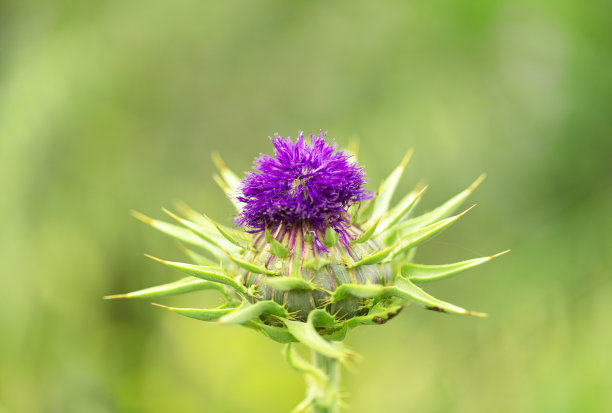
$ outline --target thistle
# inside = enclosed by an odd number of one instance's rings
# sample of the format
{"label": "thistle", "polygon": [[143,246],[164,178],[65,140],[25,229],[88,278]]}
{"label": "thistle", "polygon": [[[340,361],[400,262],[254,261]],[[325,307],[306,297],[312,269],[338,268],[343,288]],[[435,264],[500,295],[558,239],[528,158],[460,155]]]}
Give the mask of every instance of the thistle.
{"label": "thistle", "polygon": [[[400,164],[383,182],[375,194],[364,190],[366,181],[363,169],[356,164],[356,155],[349,155],[326,141],[326,135],[312,135],[308,143],[301,132],[295,141],[277,136],[273,137],[274,156],[261,155],[255,162],[254,170],[241,179],[226,167],[219,155],[212,155],[219,172],[214,178],[237,210],[234,227],[224,226],[182,204],[177,206],[182,216],[164,210],[177,224],[156,220],[135,212],[134,216],[149,225],[187,244],[197,247],[199,252],[182,247],[192,263],[174,262],[148,257],[189,276],[178,281],[130,293],[110,296],[105,298],[156,298],[207,289],[218,290],[224,302],[220,307],[212,309],[161,307],[187,317],[224,324],[239,324],[256,330],[275,341],[286,344],[284,352],[287,361],[295,369],[305,374],[308,388],[306,397],[294,411],[338,412],[341,404],[339,392],[340,364],[346,365],[357,356],[341,343],[349,330],[360,325],[384,324],[412,303],[429,310],[460,315],[484,316],[433,297],[421,289],[418,284],[439,280],[484,263],[501,254],[444,265],[426,265],[413,263],[416,247],[448,228],[471,208],[457,215],[451,216],[481,182],[484,175],[444,204],[422,215],[414,217],[412,212],[427,188],[418,186],[391,208],[391,199],[412,152],[408,152]],[[312,359],[309,363],[298,354],[293,343],[301,343],[311,349]]]}

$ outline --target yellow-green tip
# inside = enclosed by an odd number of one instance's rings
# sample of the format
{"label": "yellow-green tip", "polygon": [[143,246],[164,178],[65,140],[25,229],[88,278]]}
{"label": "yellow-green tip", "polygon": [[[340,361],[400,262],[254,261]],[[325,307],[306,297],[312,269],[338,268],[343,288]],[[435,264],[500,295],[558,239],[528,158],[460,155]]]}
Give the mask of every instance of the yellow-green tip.
{"label": "yellow-green tip", "polygon": [[484,180],[486,177],[486,173],[482,173],[468,188],[468,190],[470,193],[474,191]]}
{"label": "yellow-green tip", "polygon": [[414,152],[414,149],[412,148],[410,149],[409,149],[402,160],[400,164],[401,168],[405,168],[406,167]]}
{"label": "yellow-green tip", "polygon": [[127,298],[129,297],[129,294],[117,294],[113,295],[108,295],[103,297],[104,300],[114,299]]}
{"label": "yellow-green tip", "polygon": [[143,214],[137,211],[133,210],[131,210],[130,213],[133,217],[145,223],[146,224],[150,225],[152,224],[154,220]]}

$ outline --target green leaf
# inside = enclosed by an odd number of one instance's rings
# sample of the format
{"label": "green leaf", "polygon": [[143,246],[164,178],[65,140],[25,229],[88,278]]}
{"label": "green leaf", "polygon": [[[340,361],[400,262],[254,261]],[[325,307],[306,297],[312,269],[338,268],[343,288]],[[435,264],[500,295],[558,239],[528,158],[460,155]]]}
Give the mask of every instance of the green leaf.
{"label": "green leaf", "polygon": [[381,301],[371,308],[367,315],[354,317],[343,322],[344,329],[353,328],[359,325],[369,325],[384,324],[400,313],[407,304],[403,303],[398,304],[392,301],[391,303],[384,303]]}
{"label": "green leaf", "polygon": [[471,194],[480,184],[485,178],[487,174],[483,174],[478,178],[466,189],[452,198],[444,204],[433,210],[422,215],[406,221],[400,225],[399,230],[403,232],[409,231],[429,225],[453,213]]}
{"label": "green leaf", "polygon": [[357,208],[354,212],[349,210],[349,212],[352,216],[351,223],[356,224],[363,226],[367,226],[365,223],[372,217],[374,210],[375,201],[375,197],[367,201],[363,201],[358,204]]}
{"label": "green leaf", "polygon": [[315,288],[313,283],[309,281],[305,280],[301,278],[279,277],[265,277],[265,283],[275,290],[280,291],[303,290],[314,290]]}
{"label": "green leaf", "polygon": [[370,254],[364,256],[359,260],[355,262],[347,262],[346,266],[350,269],[358,267],[362,265],[369,265],[376,264],[382,262],[386,258],[393,252],[397,245],[393,245],[381,250],[376,251]]}
{"label": "green leaf", "polygon": [[351,241],[351,244],[356,244],[365,242],[369,240],[372,236],[376,230],[380,222],[380,217],[375,223],[366,230],[357,238]]}
{"label": "green leaf", "polygon": [[418,249],[417,245],[412,247],[407,249],[406,249],[402,252],[394,256],[392,262],[395,264],[409,263],[414,262],[414,258]]}
{"label": "green leaf", "polygon": [[214,267],[217,266],[217,263],[204,256],[193,251],[186,247],[182,243],[178,242],[177,243],[180,249],[197,265]]}
{"label": "green leaf", "polygon": [[281,274],[277,271],[269,270],[264,267],[262,267],[237,257],[227,254],[227,258],[234,262],[234,263],[250,272],[261,274],[277,276]]}
{"label": "green leaf", "polygon": [[429,226],[412,231],[401,236],[400,243],[395,249],[392,256],[396,257],[407,249],[414,247],[430,239],[441,232],[474,207],[471,207],[460,214],[453,217],[447,218]]}
{"label": "green leaf", "polygon": [[[405,278],[398,276],[396,279],[396,284],[392,286],[372,285],[354,285],[344,284],[335,291],[331,298],[332,302],[337,302],[350,296],[361,298],[371,298],[394,297],[418,303],[431,310],[464,315],[481,316],[486,316],[481,313],[471,312],[449,303],[439,300],[428,294]],[[382,318],[376,319],[361,318],[351,323],[360,323],[370,321],[374,323],[381,323]],[[396,306],[387,314],[392,316],[394,315],[390,313],[399,311],[398,306]],[[380,315],[371,312],[372,317]]]}
{"label": "green leaf", "polygon": [[[208,232],[217,236],[221,232],[214,226],[216,225],[224,232],[243,245],[248,245],[252,244],[252,236],[247,232],[220,224],[216,222],[213,224],[212,220],[206,215],[198,212],[194,210],[186,204],[180,201],[175,203],[177,209],[184,217],[198,225]],[[223,236],[216,238],[224,238]]]}
{"label": "green leaf", "polygon": [[213,162],[221,175],[220,178],[217,174],[213,175],[214,179],[234,205],[237,211],[240,212],[242,208],[241,203],[237,200],[237,196],[240,184],[240,178],[232,171],[227,167],[218,153],[213,153],[212,158]]}
{"label": "green leaf", "polygon": [[306,322],[294,321],[285,319],[281,319],[291,334],[300,342],[321,354],[325,356],[340,360],[345,362],[354,357],[354,353],[344,348],[339,343],[333,343],[323,338],[316,330],[312,320],[320,318],[320,312],[326,312],[320,309],[311,311]]}
{"label": "green leaf", "polygon": [[302,358],[297,352],[294,347],[292,343],[288,343],[285,347],[283,351],[285,358],[290,366],[297,371],[301,373],[308,374],[317,380],[319,386],[323,386],[328,380],[328,376],[319,368],[307,361]]}
{"label": "green leaf", "polygon": [[414,284],[409,280],[398,274],[395,281],[395,286],[389,290],[388,295],[412,301],[423,306],[429,310],[456,314],[483,317],[487,314],[476,312],[472,312],[438,299],[428,294]]}
{"label": "green leaf", "polygon": [[450,264],[440,265],[428,265],[408,263],[401,266],[401,272],[403,276],[413,282],[421,283],[439,280],[456,274],[479,265],[480,265],[508,252],[509,250],[491,256],[473,259]]}
{"label": "green leaf", "polygon": [[238,189],[240,185],[240,178],[232,171],[227,167],[219,154],[215,152],[216,153],[212,153],[211,157],[215,166],[219,171],[222,177],[229,187],[234,191]]}
{"label": "green leaf", "polygon": [[388,290],[388,288],[382,285],[376,284],[342,284],[334,291],[330,298],[332,302],[337,302],[349,297],[364,298],[374,298],[383,296]]}
{"label": "green leaf", "polygon": [[399,166],[390,174],[388,178],[384,180],[374,201],[375,202],[372,216],[370,217],[365,226],[368,227],[372,226],[377,221],[386,213],[389,208],[392,197],[408,162],[413,152],[412,149],[407,152]]}
{"label": "green leaf", "polygon": [[228,276],[220,269],[212,267],[200,266],[183,263],[167,261],[145,254],[145,256],[172,268],[187,274],[204,280],[226,285],[231,287],[243,295],[250,295],[244,286]]}
{"label": "green leaf", "polygon": [[269,338],[279,343],[289,343],[298,341],[286,328],[268,325],[258,321],[252,319],[242,325],[256,330],[260,332]]}
{"label": "green leaf", "polygon": [[314,236],[312,232],[305,232],[303,235],[303,237],[304,241],[308,243],[312,243],[314,240]]}
{"label": "green leaf", "polygon": [[270,245],[270,252],[274,255],[280,258],[287,258],[290,254],[290,250],[284,246],[271,235],[269,229],[265,229],[265,238],[266,242]]}
{"label": "green leaf", "polygon": [[220,318],[219,321],[224,324],[242,324],[254,318],[256,318],[262,315],[272,315],[284,318],[289,317],[289,314],[285,308],[276,302],[269,300],[256,302],[254,305],[246,301],[234,311]]}
{"label": "green leaf", "polygon": [[330,328],[336,326],[337,323],[334,317],[326,311],[321,309],[311,311],[311,313],[309,313],[308,322],[312,324],[314,327],[323,328]]}
{"label": "green leaf", "polygon": [[332,228],[328,226],[325,232],[324,245],[326,248],[330,248],[334,246],[337,242],[339,237],[339,234]]}
{"label": "green leaf", "polygon": [[221,258],[225,258],[219,248],[214,244],[204,240],[189,230],[163,221],[152,219],[136,211],[131,211],[132,216],[152,227],[172,237],[195,246],[205,249],[214,255]]}
{"label": "green leaf", "polygon": [[216,320],[220,318],[225,315],[229,314],[236,309],[232,308],[205,309],[187,308],[182,308],[170,307],[155,303],[151,303],[154,305],[166,309],[184,316],[192,318],[203,321],[211,321]]}
{"label": "green leaf", "polygon": [[124,294],[105,296],[104,299],[131,298],[154,298],[174,295],[188,293],[194,291],[207,290],[212,289],[217,290],[225,294],[224,287],[218,284],[193,277],[187,277],[178,281],[144,289]]}
{"label": "green leaf", "polygon": [[313,402],[319,394],[324,394],[326,386],[329,386],[329,377],[319,368],[301,358],[295,350],[291,343],[288,343],[283,352],[288,363],[291,367],[300,372],[305,374],[305,378],[308,385],[305,398],[290,413],[303,413],[310,412],[313,405]]}
{"label": "green leaf", "polygon": [[240,237],[234,236],[238,231],[225,228],[218,224],[209,217],[205,216],[220,234],[227,240],[234,245],[238,247],[243,249],[247,249],[252,247]]}
{"label": "green leaf", "polygon": [[376,236],[391,228],[409,214],[414,208],[427,188],[426,186],[419,191],[415,190],[406,195],[398,204],[398,205],[385,215],[383,220],[376,232]]}
{"label": "green leaf", "polygon": [[218,236],[216,228],[213,226],[206,228],[189,220],[181,218],[164,208],[161,208],[164,212],[190,230],[199,237],[213,245],[219,249],[225,251],[230,251],[235,253],[239,252],[234,245],[223,237]]}
{"label": "green leaf", "polygon": [[329,265],[332,261],[328,258],[327,258],[320,256],[316,256],[312,258],[303,263],[303,267],[308,269],[312,269],[317,271],[319,270],[326,265]]}

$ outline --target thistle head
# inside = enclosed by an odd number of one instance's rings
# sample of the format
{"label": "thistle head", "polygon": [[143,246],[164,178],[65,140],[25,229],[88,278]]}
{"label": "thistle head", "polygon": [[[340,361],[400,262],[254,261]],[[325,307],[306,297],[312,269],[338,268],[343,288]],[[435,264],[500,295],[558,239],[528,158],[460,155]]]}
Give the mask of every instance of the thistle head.
{"label": "thistle head", "polygon": [[499,254],[443,265],[414,264],[415,248],[449,227],[465,213],[453,214],[479,184],[483,177],[439,207],[414,217],[414,209],[426,188],[417,187],[392,206],[390,202],[410,156],[410,151],[380,186],[375,196],[364,189],[366,175],[351,156],[340,150],[322,134],[312,137],[308,143],[301,132],[297,139],[271,138],[274,149],[274,156],[261,155],[255,162],[255,169],[242,180],[227,168],[218,156],[213,157],[220,174],[214,178],[237,209],[236,227],[225,226],[183,205],[178,206],[182,217],[166,211],[179,225],[151,219],[135,212],[137,218],[183,242],[196,247],[198,251],[182,247],[193,264],[157,260],[189,276],[179,281],[110,298],[126,297],[153,298],[205,289],[218,290],[225,303],[216,309],[182,308],[167,308],[177,313],[204,321],[216,320],[225,324],[241,324],[257,330],[279,342],[302,342],[324,356],[345,360],[351,352],[328,340],[341,340],[350,329],[362,324],[383,324],[411,302],[433,311],[464,315],[482,315],[435,298],[421,289],[418,284],[443,279],[488,261]]}
{"label": "thistle head", "polygon": [[337,149],[335,143],[326,143],[326,134],[311,135],[310,143],[305,140],[301,131],[295,141],[275,135],[271,140],[274,147],[274,156],[262,155],[255,160],[254,171],[248,173],[241,183],[237,200],[244,204],[235,222],[253,232],[269,230],[274,231],[281,227],[285,229],[302,228],[313,236],[318,246],[324,250],[322,236],[329,227],[339,234],[340,242],[347,245],[352,238],[347,210],[350,206],[370,198],[373,194],[364,190],[365,178],[363,168],[356,165],[351,156]]}

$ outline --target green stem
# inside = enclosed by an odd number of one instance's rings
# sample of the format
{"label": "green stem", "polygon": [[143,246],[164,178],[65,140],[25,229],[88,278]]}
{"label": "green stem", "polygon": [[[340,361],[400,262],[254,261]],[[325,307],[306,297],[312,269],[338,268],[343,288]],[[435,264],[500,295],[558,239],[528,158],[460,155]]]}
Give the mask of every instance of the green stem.
{"label": "green stem", "polygon": [[328,376],[328,380],[324,385],[317,389],[313,402],[312,413],[339,413],[340,396],[339,392],[340,378],[340,364],[338,360],[333,358],[327,357],[313,350],[312,353],[312,363],[321,370]]}

